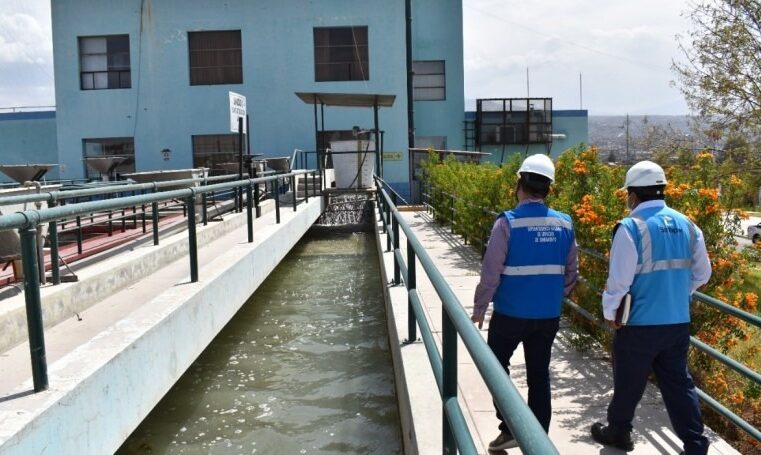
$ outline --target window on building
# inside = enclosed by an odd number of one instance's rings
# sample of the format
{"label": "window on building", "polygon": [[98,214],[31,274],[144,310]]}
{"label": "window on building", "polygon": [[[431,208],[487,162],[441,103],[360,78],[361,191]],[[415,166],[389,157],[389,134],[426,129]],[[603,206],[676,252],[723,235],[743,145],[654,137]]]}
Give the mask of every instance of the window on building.
{"label": "window on building", "polygon": [[239,29],[231,31],[218,31],[188,32],[190,76],[190,85],[239,84],[243,83],[241,33]]}
{"label": "window on building", "polygon": [[229,174],[238,172],[238,161],[239,147],[238,134],[214,134],[210,135],[192,135],[193,161],[193,168],[205,167],[209,169],[209,175],[218,175]]}
{"label": "window on building", "polygon": [[348,27],[318,27],[314,29],[315,81],[319,82],[328,81],[356,81],[369,80],[368,26]]}
{"label": "window on building", "polygon": [[126,158],[121,163],[116,166],[114,170],[115,176],[127,173],[135,172],[135,161],[134,140],[130,137],[123,137],[119,138],[105,138],[83,139],[83,153],[85,168],[85,177],[91,179],[100,179],[103,163],[95,164],[88,164],[88,158],[119,157]]}
{"label": "window on building", "polygon": [[425,100],[446,100],[445,69],[445,62],[442,60],[432,60],[428,61],[414,61],[413,66],[414,78],[413,76],[414,100],[424,101]]}
{"label": "window on building", "polygon": [[425,149],[432,148],[436,150],[447,150],[447,136],[415,136],[415,147]]}
{"label": "window on building", "polygon": [[82,90],[131,88],[130,54],[129,45],[129,35],[119,35],[84,37],[79,37],[80,71],[80,85]]}

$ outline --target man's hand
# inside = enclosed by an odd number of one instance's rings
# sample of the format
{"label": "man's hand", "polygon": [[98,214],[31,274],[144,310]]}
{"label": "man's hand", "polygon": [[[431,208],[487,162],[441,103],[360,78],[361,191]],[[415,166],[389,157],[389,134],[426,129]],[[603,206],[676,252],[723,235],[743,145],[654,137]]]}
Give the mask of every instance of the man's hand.
{"label": "man's hand", "polygon": [[483,324],[484,320],[484,316],[478,316],[474,314],[471,317],[471,321],[478,324],[478,329],[482,329]]}
{"label": "man's hand", "polygon": [[623,326],[622,325],[612,320],[607,320],[606,318],[606,322],[609,328],[610,327],[614,331],[619,329]]}

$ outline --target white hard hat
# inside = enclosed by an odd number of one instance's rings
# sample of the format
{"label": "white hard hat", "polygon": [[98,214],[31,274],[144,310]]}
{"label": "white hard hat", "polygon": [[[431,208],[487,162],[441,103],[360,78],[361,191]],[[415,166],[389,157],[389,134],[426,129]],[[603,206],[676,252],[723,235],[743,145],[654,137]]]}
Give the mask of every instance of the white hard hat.
{"label": "white hard hat", "polygon": [[637,187],[644,187],[662,185],[666,185],[667,181],[663,168],[657,164],[651,161],[640,161],[632,166],[627,172],[624,187],[622,188]]}
{"label": "white hard hat", "polygon": [[555,177],[555,168],[551,159],[546,154],[533,154],[535,155],[528,156],[522,163],[520,168],[516,174],[520,177],[520,173],[532,173],[544,176],[550,179],[550,181],[554,181]]}

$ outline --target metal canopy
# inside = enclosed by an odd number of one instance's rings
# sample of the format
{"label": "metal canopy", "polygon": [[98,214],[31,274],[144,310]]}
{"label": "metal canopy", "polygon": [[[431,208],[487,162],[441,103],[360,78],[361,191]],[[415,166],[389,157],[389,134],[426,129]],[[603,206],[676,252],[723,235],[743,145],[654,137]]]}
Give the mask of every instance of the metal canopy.
{"label": "metal canopy", "polygon": [[371,94],[347,93],[333,93],[311,92],[295,92],[296,96],[300,98],[305,104],[319,104],[327,106],[354,107],[391,107],[394,103],[396,95]]}

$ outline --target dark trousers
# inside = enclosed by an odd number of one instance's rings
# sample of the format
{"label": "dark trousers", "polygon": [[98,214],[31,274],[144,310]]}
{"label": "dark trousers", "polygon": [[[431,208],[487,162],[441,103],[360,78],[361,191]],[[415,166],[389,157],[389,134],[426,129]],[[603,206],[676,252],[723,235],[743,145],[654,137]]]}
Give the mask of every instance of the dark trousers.
{"label": "dark trousers", "polygon": [[650,372],[654,372],[674,431],[684,444],[686,455],[707,453],[709,442],[703,435],[703,424],[695,387],[687,368],[687,353],[689,345],[689,323],[657,326],[626,326],[616,331],[613,344],[614,394],[608,409],[608,423],[613,431],[628,432],[632,430],[632,422],[637,404],[643,395]]}
{"label": "dark trousers", "polygon": [[[518,344],[522,342],[525,358],[528,389],[528,405],[541,425],[548,431],[551,418],[551,397],[549,367],[552,345],[559,326],[559,318],[545,319],[527,319],[510,317],[495,312],[491,319],[488,332],[487,343],[509,376],[510,359]],[[499,430],[505,432],[510,432],[499,410],[495,406],[497,417],[500,421]]]}

